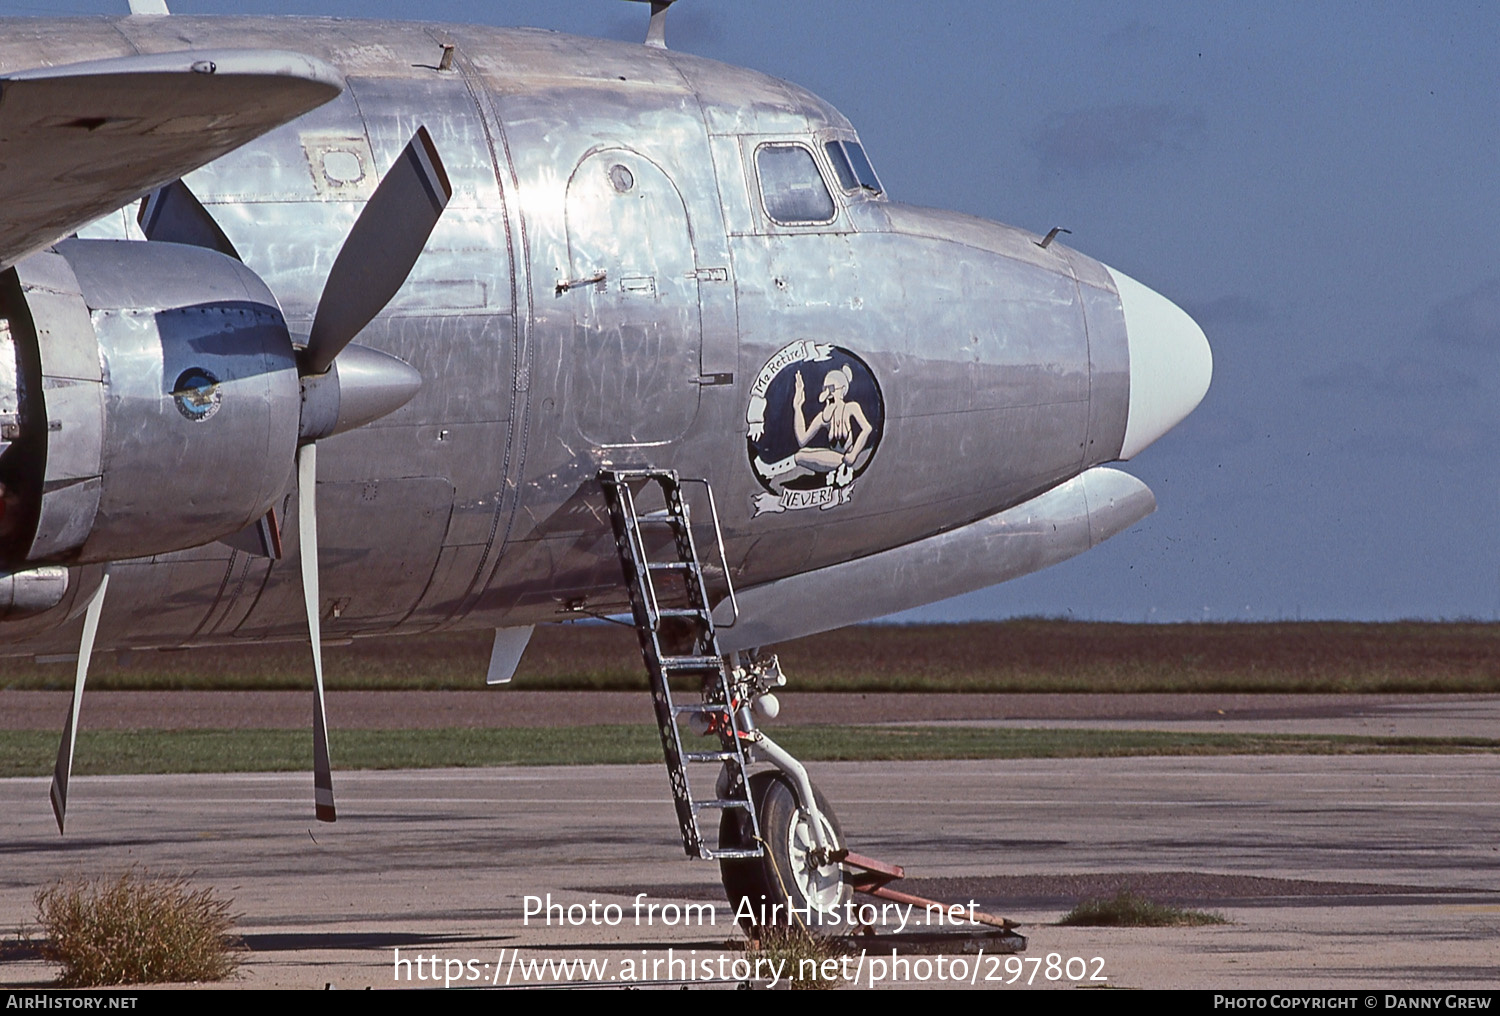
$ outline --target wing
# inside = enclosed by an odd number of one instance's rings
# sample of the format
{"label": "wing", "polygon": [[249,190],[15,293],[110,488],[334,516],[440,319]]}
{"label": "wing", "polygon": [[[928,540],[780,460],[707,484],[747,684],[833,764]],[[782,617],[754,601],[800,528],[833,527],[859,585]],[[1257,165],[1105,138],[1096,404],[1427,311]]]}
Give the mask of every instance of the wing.
{"label": "wing", "polygon": [[341,76],[327,64],[305,55],[275,51],[203,50],[119,58],[30,70],[0,78],[0,269],[158,187],[217,158],[337,96],[343,89]]}

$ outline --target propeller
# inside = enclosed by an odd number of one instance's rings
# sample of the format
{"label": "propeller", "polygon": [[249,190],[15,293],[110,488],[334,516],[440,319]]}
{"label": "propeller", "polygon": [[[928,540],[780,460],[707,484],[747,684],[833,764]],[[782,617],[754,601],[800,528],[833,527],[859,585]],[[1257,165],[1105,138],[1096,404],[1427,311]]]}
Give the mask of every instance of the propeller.
{"label": "propeller", "polygon": [[[301,359],[301,372],[306,380],[326,373],[341,351],[385,307],[409,275],[453,192],[432,139],[423,125],[379,184],[354,224],[330,270]],[[315,671],[314,734],[315,816],[321,821],[336,821],[327,735],[320,633],[320,604],[316,516],[316,437],[325,436],[305,426],[302,437],[309,439],[297,453],[301,574]]]}
{"label": "propeller", "polygon": [[[452,186],[426,126],[419,127],[358,216],[335,259],[319,301],[306,346],[298,354],[303,394],[296,463],[301,577],[314,667],[314,776],[316,817],[321,821],[336,821],[328,741],[321,646],[320,597],[316,511],[316,441],[386,415],[408,402],[421,383],[421,376],[402,360],[350,343],[385,307],[407,279],[452,195]],[[180,179],[152,193],[142,205],[138,220],[148,239],[192,244],[238,258],[233,244]]]}
{"label": "propeller", "polygon": [[82,698],[109,578],[106,572],[88,603],[85,613],[84,625],[77,660],[73,698],[63,730],[50,791],[50,798],[60,834],[64,832],[68,792]]}

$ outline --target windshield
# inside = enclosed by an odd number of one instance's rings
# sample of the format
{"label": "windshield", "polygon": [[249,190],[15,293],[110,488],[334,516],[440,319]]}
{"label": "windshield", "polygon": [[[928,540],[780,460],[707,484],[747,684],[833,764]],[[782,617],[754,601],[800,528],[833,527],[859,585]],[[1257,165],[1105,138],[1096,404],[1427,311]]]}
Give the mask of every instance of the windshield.
{"label": "windshield", "polygon": [[825,149],[841,185],[845,191],[864,190],[876,194],[883,194],[883,189],[859,142],[834,140],[826,143]]}
{"label": "windshield", "polygon": [[857,142],[850,141],[842,143],[861,187],[876,193],[882,193],[883,189],[861,145]]}

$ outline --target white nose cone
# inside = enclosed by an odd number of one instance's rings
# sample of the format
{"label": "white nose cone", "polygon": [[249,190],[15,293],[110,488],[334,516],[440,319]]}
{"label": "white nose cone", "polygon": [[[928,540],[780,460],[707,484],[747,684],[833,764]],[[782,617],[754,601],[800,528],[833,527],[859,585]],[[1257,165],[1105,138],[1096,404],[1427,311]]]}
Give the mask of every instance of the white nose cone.
{"label": "white nose cone", "polygon": [[1176,425],[1198,406],[1208,389],[1212,374],[1212,354],[1204,332],[1188,314],[1158,293],[1106,265],[1118,288],[1126,327],[1129,356],[1129,406],[1121,458],[1129,460]]}

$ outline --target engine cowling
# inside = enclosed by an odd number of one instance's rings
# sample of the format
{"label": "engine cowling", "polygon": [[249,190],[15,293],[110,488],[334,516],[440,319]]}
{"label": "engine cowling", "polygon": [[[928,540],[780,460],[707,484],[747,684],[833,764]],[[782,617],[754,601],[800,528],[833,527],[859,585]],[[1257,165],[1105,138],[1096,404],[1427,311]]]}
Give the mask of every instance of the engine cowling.
{"label": "engine cowling", "polygon": [[295,352],[278,302],[259,277],[235,259],[202,248],[164,243],[70,240],[17,264],[0,282],[0,440],[7,443],[0,462],[6,512],[0,520],[0,557],[11,569],[35,562],[96,562],[144,556],[197,546],[238,531],[258,519],[292,487],[302,393]]}

